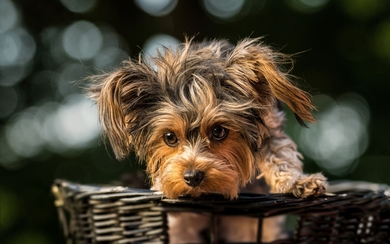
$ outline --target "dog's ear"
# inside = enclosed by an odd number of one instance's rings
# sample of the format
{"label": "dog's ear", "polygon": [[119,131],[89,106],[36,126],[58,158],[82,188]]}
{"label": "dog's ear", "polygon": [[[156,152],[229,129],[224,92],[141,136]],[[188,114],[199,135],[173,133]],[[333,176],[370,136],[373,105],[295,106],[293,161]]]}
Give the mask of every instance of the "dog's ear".
{"label": "dog's ear", "polygon": [[140,124],[143,119],[142,113],[152,104],[151,100],[155,92],[152,84],[155,84],[153,75],[154,73],[148,66],[128,60],[123,62],[121,67],[111,72],[99,75],[88,77],[91,83],[87,90],[90,97],[95,100],[98,106],[98,110],[99,116],[104,132],[110,143],[117,159],[122,159],[129,154],[133,146],[135,138],[133,132],[141,127]]}
{"label": "dog's ear", "polygon": [[227,69],[229,74],[233,79],[240,80],[245,80],[245,82],[250,82],[255,89],[259,100],[268,103],[272,103],[273,96],[288,105],[295,114],[298,121],[301,125],[305,125],[303,121],[314,122],[316,121],[310,111],[316,108],[311,104],[311,96],[306,92],[293,85],[289,77],[288,72],[283,72],[281,65],[292,61],[289,56],[275,52],[270,48],[259,41],[259,38],[256,39],[245,39],[239,43],[232,51],[227,60]]}

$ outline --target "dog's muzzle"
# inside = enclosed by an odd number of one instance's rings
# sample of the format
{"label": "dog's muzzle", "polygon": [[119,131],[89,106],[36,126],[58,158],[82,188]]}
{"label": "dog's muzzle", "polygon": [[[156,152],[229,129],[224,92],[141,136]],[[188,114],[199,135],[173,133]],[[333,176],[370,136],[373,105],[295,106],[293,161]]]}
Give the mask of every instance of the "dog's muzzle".
{"label": "dog's muzzle", "polygon": [[199,185],[203,179],[204,177],[204,172],[197,170],[186,170],[183,175],[185,183],[190,186],[194,187]]}

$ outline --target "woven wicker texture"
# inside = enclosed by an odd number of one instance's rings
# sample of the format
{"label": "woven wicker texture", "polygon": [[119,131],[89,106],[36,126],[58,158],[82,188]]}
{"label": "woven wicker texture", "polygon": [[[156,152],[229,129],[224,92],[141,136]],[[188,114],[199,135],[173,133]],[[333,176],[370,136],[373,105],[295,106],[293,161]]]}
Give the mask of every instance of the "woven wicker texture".
{"label": "woven wicker texture", "polygon": [[[298,199],[289,194],[270,194],[266,195],[250,194],[241,194],[237,200],[231,201],[224,200],[220,195],[207,195],[197,199],[188,198],[166,199],[160,193],[149,190],[133,189],[124,187],[83,185],[57,179],[53,186],[53,192],[57,198],[55,202],[64,231],[65,236],[69,243],[169,243],[166,212],[194,212],[209,215],[212,222],[216,216],[235,215],[259,218],[259,230],[261,230],[262,219],[267,217],[281,215],[297,216],[297,223],[293,232],[288,239],[279,240],[272,243],[390,243],[390,188],[386,185],[352,182],[337,182],[331,184],[330,191],[335,193],[315,198],[305,199]],[[217,237],[213,227],[209,234],[212,243],[216,243]],[[257,243],[261,243],[261,231],[259,231]]]}

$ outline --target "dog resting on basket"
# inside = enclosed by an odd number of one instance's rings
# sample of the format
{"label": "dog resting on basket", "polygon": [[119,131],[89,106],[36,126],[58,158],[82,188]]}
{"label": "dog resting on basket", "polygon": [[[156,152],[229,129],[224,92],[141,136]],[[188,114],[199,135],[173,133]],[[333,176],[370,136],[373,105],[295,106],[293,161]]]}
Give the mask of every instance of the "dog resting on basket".
{"label": "dog resting on basket", "polygon": [[[190,38],[177,49],[166,48],[148,63],[141,60],[128,60],[123,62],[120,67],[110,72],[90,77],[92,81],[88,91],[97,104],[103,129],[118,159],[125,158],[133,148],[141,160],[147,162],[147,171],[152,183],[152,189],[159,190],[169,198],[176,198],[182,195],[198,196],[209,193],[220,193],[228,199],[236,199],[240,190],[251,189],[258,193],[265,193],[263,189],[256,186],[256,179],[265,179],[271,193],[293,193],[296,197],[303,198],[324,194],[327,184],[326,178],[321,174],[304,174],[302,168],[301,155],[297,150],[297,145],[284,133],[284,113],[280,108],[280,102],[285,103],[294,113],[299,123],[304,126],[304,121],[316,122],[310,111],[314,109],[309,94],[292,85],[288,72],[284,71],[282,65],[291,61],[289,56],[276,52],[258,39],[244,39],[234,46],[223,40],[195,43]],[[169,214],[170,242],[175,243],[198,242],[203,243],[207,242],[202,234],[208,227],[210,221],[205,216],[188,213]],[[224,241],[255,241],[257,232],[257,219],[243,217],[223,217],[218,228]],[[269,241],[281,236],[280,220],[272,217],[264,222],[263,241]]]}

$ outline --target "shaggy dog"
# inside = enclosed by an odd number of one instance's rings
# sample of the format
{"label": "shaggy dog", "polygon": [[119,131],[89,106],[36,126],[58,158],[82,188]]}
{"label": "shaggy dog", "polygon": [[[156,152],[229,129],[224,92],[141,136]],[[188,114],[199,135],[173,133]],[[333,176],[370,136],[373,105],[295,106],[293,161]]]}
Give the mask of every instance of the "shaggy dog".
{"label": "shaggy dog", "polygon": [[[258,38],[243,40],[234,46],[223,40],[195,43],[190,38],[178,49],[166,48],[148,63],[141,59],[124,61],[120,67],[110,72],[91,77],[92,81],[89,92],[98,105],[100,117],[104,131],[118,160],[124,158],[134,149],[141,161],[147,162],[147,171],[153,185],[152,189],[162,191],[167,198],[176,198],[184,194],[194,197],[209,193],[219,193],[231,200],[237,198],[241,188],[246,188],[256,178],[263,178],[268,185],[271,193],[293,193],[296,197],[303,198],[324,194],[327,183],[323,174],[304,174],[302,170],[301,154],[297,150],[297,145],[284,133],[284,113],[280,108],[280,102],[285,103],[294,113],[299,123],[304,126],[304,121],[316,122],[310,111],[314,109],[309,95],[292,84],[290,75],[283,69],[282,65],[290,62],[290,57],[274,51]],[[200,233],[209,226],[208,217],[189,213],[169,215],[170,237],[171,243],[207,242]],[[219,230],[224,241],[255,241],[258,220],[243,217],[221,217]],[[262,240],[272,240],[281,234],[278,221],[268,221]]]}

